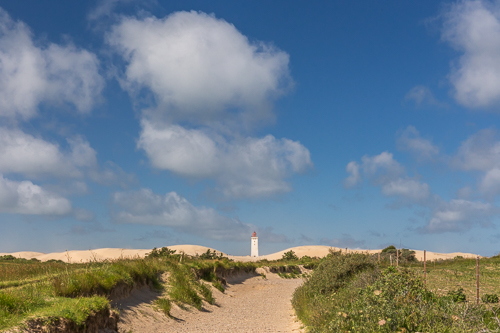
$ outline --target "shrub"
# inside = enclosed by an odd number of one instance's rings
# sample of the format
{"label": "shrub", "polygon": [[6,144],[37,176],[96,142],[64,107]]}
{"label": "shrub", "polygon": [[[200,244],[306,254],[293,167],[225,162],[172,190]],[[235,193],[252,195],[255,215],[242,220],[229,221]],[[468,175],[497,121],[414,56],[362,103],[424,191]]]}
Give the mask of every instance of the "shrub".
{"label": "shrub", "polygon": [[481,300],[485,303],[498,303],[499,301],[499,296],[496,294],[484,294],[481,298]]}
{"label": "shrub", "polygon": [[466,300],[466,296],[463,289],[461,287],[456,290],[448,291],[447,295],[455,302],[465,302]]}
{"label": "shrub", "polygon": [[289,251],[284,253],[281,260],[288,261],[294,261],[299,259],[296,255],[294,251],[292,250]]}
{"label": "shrub", "polygon": [[384,253],[396,253],[396,249],[397,250],[395,246],[391,245],[385,248],[380,252]]}
{"label": "shrub", "polygon": [[180,260],[181,255],[179,254],[175,254],[176,250],[172,250],[167,247],[162,247],[161,249],[157,249],[156,247],[152,249],[152,251],[146,254],[145,258],[150,258],[148,259],[155,258],[163,258],[172,259],[178,261]]}
{"label": "shrub", "polygon": [[224,257],[223,253],[222,252],[218,254],[217,253],[214,249],[212,252],[209,248],[206,252],[200,255],[199,254],[199,259],[206,260],[214,260],[227,259],[227,257]]}

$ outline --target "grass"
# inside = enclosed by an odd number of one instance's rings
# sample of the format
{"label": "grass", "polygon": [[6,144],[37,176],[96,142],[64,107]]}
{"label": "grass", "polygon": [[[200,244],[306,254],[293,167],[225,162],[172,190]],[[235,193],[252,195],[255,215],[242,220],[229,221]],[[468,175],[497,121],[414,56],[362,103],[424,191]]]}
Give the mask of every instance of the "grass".
{"label": "grass", "polygon": [[[91,314],[110,310],[109,297],[117,288],[125,286],[129,289],[138,286],[148,285],[164,294],[155,301],[155,306],[169,316],[173,302],[183,308],[190,306],[200,310],[204,301],[210,304],[216,304],[210,285],[200,281],[203,277],[216,288],[224,292],[223,279],[219,277],[237,273],[254,271],[257,266],[255,263],[236,263],[222,258],[204,260],[187,256],[174,255],[166,250],[157,255],[144,259],[124,259],[113,261],[68,264],[61,262],[44,263],[27,260],[12,259],[0,262],[0,331],[19,326],[28,325],[33,322],[55,324],[61,320],[65,320],[78,327],[84,324]],[[161,284],[159,277],[163,272],[168,274],[168,282]]]}
{"label": "grass", "polygon": [[[476,259],[455,259],[450,260],[427,263],[427,272],[426,277],[427,287],[438,295],[445,295],[449,292],[462,288],[467,300],[476,301]],[[486,258],[480,259],[480,294],[495,294],[500,295],[500,284],[498,283],[500,276],[500,258]],[[420,263],[418,267],[413,266],[412,268],[423,280],[423,265]]]}
{"label": "grass", "polygon": [[[309,332],[477,332],[500,332],[499,312],[497,305],[485,304],[475,305],[475,260],[453,260],[434,263],[429,268],[426,285],[422,278],[422,266],[413,264],[406,267],[395,267],[377,263],[373,256],[358,254],[342,254],[333,252],[318,265],[303,285],[294,292],[292,303],[298,316],[307,327]],[[500,262],[498,258],[482,259],[481,277],[484,282],[483,294],[494,294],[498,287],[495,283],[500,276],[500,272],[496,269]],[[460,302],[460,293],[456,292],[462,285],[467,300],[474,302]],[[474,299],[470,289],[474,282]]]}
{"label": "grass", "polygon": [[159,298],[155,300],[154,303],[158,309],[160,309],[165,315],[170,316],[171,306],[171,302],[169,299],[165,298]]}

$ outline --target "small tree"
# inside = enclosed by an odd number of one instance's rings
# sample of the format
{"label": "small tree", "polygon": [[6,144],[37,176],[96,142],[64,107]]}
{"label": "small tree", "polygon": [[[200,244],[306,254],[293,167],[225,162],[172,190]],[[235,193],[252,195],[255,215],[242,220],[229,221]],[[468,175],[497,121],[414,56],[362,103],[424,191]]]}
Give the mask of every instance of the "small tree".
{"label": "small tree", "polygon": [[165,257],[169,258],[173,256],[175,254],[176,250],[172,250],[167,247],[162,247],[161,249],[157,249],[156,247],[152,249],[152,251],[146,254],[146,258],[158,258]]}
{"label": "small tree", "polygon": [[289,251],[284,253],[282,257],[282,260],[287,261],[292,261],[300,259],[296,255],[293,250],[291,250]]}

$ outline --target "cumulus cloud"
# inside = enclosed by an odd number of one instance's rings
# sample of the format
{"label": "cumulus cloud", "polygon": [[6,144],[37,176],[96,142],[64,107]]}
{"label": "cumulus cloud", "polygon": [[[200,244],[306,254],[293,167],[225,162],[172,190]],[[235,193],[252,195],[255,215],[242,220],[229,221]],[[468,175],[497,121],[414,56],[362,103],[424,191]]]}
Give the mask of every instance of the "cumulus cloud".
{"label": "cumulus cloud", "polygon": [[404,151],[408,151],[415,155],[419,160],[428,160],[432,159],[439,154],[439,148],[433,144],[430,140],[422,138],[417,130],[414,126],[409,126],[403,131],[402,131],[397,139],[397,145],[398,149]]}
{"label": "cumulus cloud", "polygon": [[393,158],[393,154],[388,152],[382,152],[381,154],[373,156],[363,156],[361,166],[355,160],[348,163],[346,170],[350,175],[345,179],[345,184],[348,188],[360,183],[364,177],[372,182],[376,186],[380,186],[382,195],[396,197],[406,203],[420,203],[430,197],[430,189],[428,184],[420,182],[405,175],[405,171],[403,166]]}
{"label": "cumulus cloud", "polygon": [[496,167],[486,172],[479,185],[479,190],[484,194],[488,196],[493,196],[499,193],[500,193],[500,168]]}
{"label": "cumulus cloud", "polygon": [[249,137],[230,141],[217,133],[195,129],[187,129],[177,125],[165,126],[159,126],[143,120],[141,134],[138,146],[145,150],[154,167],[171,171],[182,176],[200,178],[213,178],[225,196],[238,198],[261,197],[289,191],[291,187],[284,179],[290,176],[294,173],[306,171],[312,164],[309,151],[298,142],[286,139],[277,139],[271,135],[260,138]]}
{"label": "cumulus cloud", "polygon": [[43,102],[55,104],[62,104],[69,103],[82,113],[89,112],[103,89],[104,81],[98,72],[99,61],[93,53],[76,47],[72,44],[63,46],[55,44],[42,47],[35,45],[31,31],[23,22],[13,21],[7,13],[0,7],[0,102],[2,106],[0,110],[0,116],[9,117],[31,118],[36,114],[38,105]]}
{"label": "cumulus cloud", "polygon": [[217,211],[212,208],[204,207],[196,207],[175,192],[171,192],[164,195],[155,194],[150,189],[142,189],[137,191],[118,192],[114,193],[112,198],[113,210],[112,212],[113,220],[118,223],[130,223],[162,226],[166,226],[185,233],[193,234],[208,238],[220,240],[240,240],[247,239],[253,230],[252,226],[244,223],[235,218],[220,215]]}
{"label": "cumulus cloud", "polygon": [[189,121],[195,123],[209,124],[213,121],[226,121],[236,113],[243,117],[239,119],[248,122],[259,121],[271,117],[270,108],[273,99],[282,94],[291,84],[288,66],[289,55],[268,43],[258,42],[252,43],[231,24],[214,16],[199,12],[175,12],[164,18],[149,17],[141,19],[130,17],[124,17],[119,24],[115,25],[107,36],[107,42],[126,60],[127,64],[122,83],[133,96],[139,94],[142,89],[148,89],[153,95],[156,103],[155,114],[172,121]]}
{"label": "cumulus cloud", "polygon": [[121,17],[120,21],[111,28],[106,39],[113,50],[125,60],[125,68],[120,80],[122,85],[138,103],[153,99],[152,103],[141,104],[142,110],[141,131],[138,147],[144,150],[153,167],[192,179],[211,179],[215,181],[216,191],[227,198],[252,198],[265,197],[290,191],[292,186],[285,180],[296,173],[303,172],[312,166],[309,151],[299,142],[267,135],[262,137],[253,137],[248,133],[264,122],[274,118],[272,110],[274,100],[288,90],[293,83],[288,69],[289,55],[271,44],[262,42],[251,42],[231,24],[213,15],[192,11],[174,13],[164,18],[148,17]]}
{"label": "cumulus cloud", "polygon": [[478,132],[470,137],[461,144],[457,153],[452,162],[454,166],[467,171],[473,170],[476,171],[488,171],[496,167],[500,167],[500,142],[498,139],[497,131],[493,129],[486,129]]}
{"label": "cumulus cloud", "polygon": [[0,127],[0,172],[5,174],[10,173],[22,174],[31,177],[38,177],[46,175],[69,177],[77,177],[82,176],[81,172],[78,168],[93,166],[96,164],[96,153],[90,146],[88,142],[79,137],[75,137],[68,140],[71,151],[63,154],[58,145],[33,136],[18,129],[9,129],[4,127]]}
{"label": "cumulus cloud", "polygon": [[399,178],[394,180],[390,181],[382,186],[382,193],[387,196],[391,196],[402,197],[409,199],[416,202],[423,200],[429,197],[430,193],[430,189],[428,184],[424,183],[411,179]]}
{"label": "cumulus cloud", "polygon": [[[476,189],[489,200],[500,193],[500,140],[498,133],[495,129],[484,129],[468,137],[460,146],[457,153],[451,160],[451,165],[456,168],[467,171],[477,171],[481,172],[481,178]],[[473,192],[470,189],[469,194]]]}
{"label": "cumulus cloud", "polygon": [[[107,186],[118,184],[122,189],[135,182],[135,177],[125,172],[117,165],[109,161],[100,166],[97,160],[97,154],[88,141],[78,135],[67,139],[68,149],[62,149],[57,143],[53,143],[26,133],[17,128],[11,129],[0,127],[0,174],[15,174],[33,178],[42,178],[46,177],[59,178],[78,178],[82,179],[86,177],[99,184]],[[87,187],[85,183],[79,181],[72,183],[67,183],[64,189],[58,189],[57,193],[87,193]],[[52,186],[54,190],[58,186]]]}
{"label": "cumulus cloud", "polygon": [[433,94],[428,87],[421,85],[417,85],[411,89],[405,96],[405,101],[412,101],[418,107],[427,105],[440,107],[444,107],[446,105],[436,99]]}
{"label": "cumulus cloud", "polygon": [[346,172],[350,174],[345,180],[344,184],[346,188],[351,188],[355,186],[360,183],[362,179],[361,177],[359,164],[355,161],[352,161],[347,164],[346,168]]}
{"label": "cumulus cloud", "polygon": [[67,199],[62,197],[57,194],[46,191],[41,187],[32,183],[31,181],[24,181],[18,182],[7,179],[0,175],[0,212],[5,213],[25,214],[34,215],[64,215],[72,213],[71,203]]}
{"label": "cumulus cloud", "polygon": [[470,229],[473,225],[478,224],[483,226],[488,225],[490,216],[497,213],[495,208],[490,204],[477,201],[472,201],[460,199],[456,199],[449,202],[443,202],[433,211],[432,216],[429,222],[421,231],[430,233],[451,232],[458,232]]}
{"label": "cumulus cloud", "polygon": [[455,89],[455,99],[460,103],[468,107],[486,107],[498,103],[500,99],[500,5],[498,1],[489,1],[476,0],[472,1],[459,1],[449,6],[443,16],[442,39],[463,54],[452,68],[450,79]]}

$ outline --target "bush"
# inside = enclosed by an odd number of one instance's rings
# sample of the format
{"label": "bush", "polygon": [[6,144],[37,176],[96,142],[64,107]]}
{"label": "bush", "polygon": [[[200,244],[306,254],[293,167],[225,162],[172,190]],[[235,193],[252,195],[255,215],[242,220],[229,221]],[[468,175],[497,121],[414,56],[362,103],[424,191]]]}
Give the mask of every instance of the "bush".
{"label": "bush", "polygon": [[[355,253],[345,254],[331,251],[329,255],[325,258],[311,274],[303,285],[296,289],[293,295],[292,303],[296,311],[297,315],[302,322],[321,331],[332,316],[337,314],[332,299],[337,297],[342,288],[354,283],[363,287],[368,283],[373,281],[373,276],[378,275],[374,264],[368,255]],[[346,288],[347,291],[352,291],[352,288]],[[347,297],[350,302],[353,298]],[[366,270],[367,274],[363,274]]]}
{"label": "bush", "polygon": [[499,301],[499,296],[496,294],[484,294],[481,298],[481,300],[485,303],[498,303]]}
{"label": "bush", "polygon": [[155,258],[163,258],[172,259],[178,261],[180,260],[180,254],[175,254],[176,250],[172,250],[167,247],[162,247],[161,249],[157,249],[156,247],[152,249],[152,251],[146,254],[145,258],[150,258],[148,259]]}
{"label": "bush", "polygon": [[227,257],[224,257],[223,253],[217,254],[217,253],[214,249],[212,252],[209,248],[206,252],[200,255],[199,254],[199,259],[206,260],[214,260],[227,259]]}
{"label": "bush", "polygon": [[397,250],[395,246],[391,245],[385,248],[380,252],[384,253],[396,253],[396,249]]}
{"label": "bush", "polygon": [[466,300],[466,296],[463,289],[461,287],[456,290],[452,291],[448,291],[447,295],[455,302],[465,302]]}
{"label": "bush", "polygon": [[291,250],[289,251],[284,253],[281,260],[286,261],[292,261],[299,260],[299,258],[298,258],[293,250]]}

